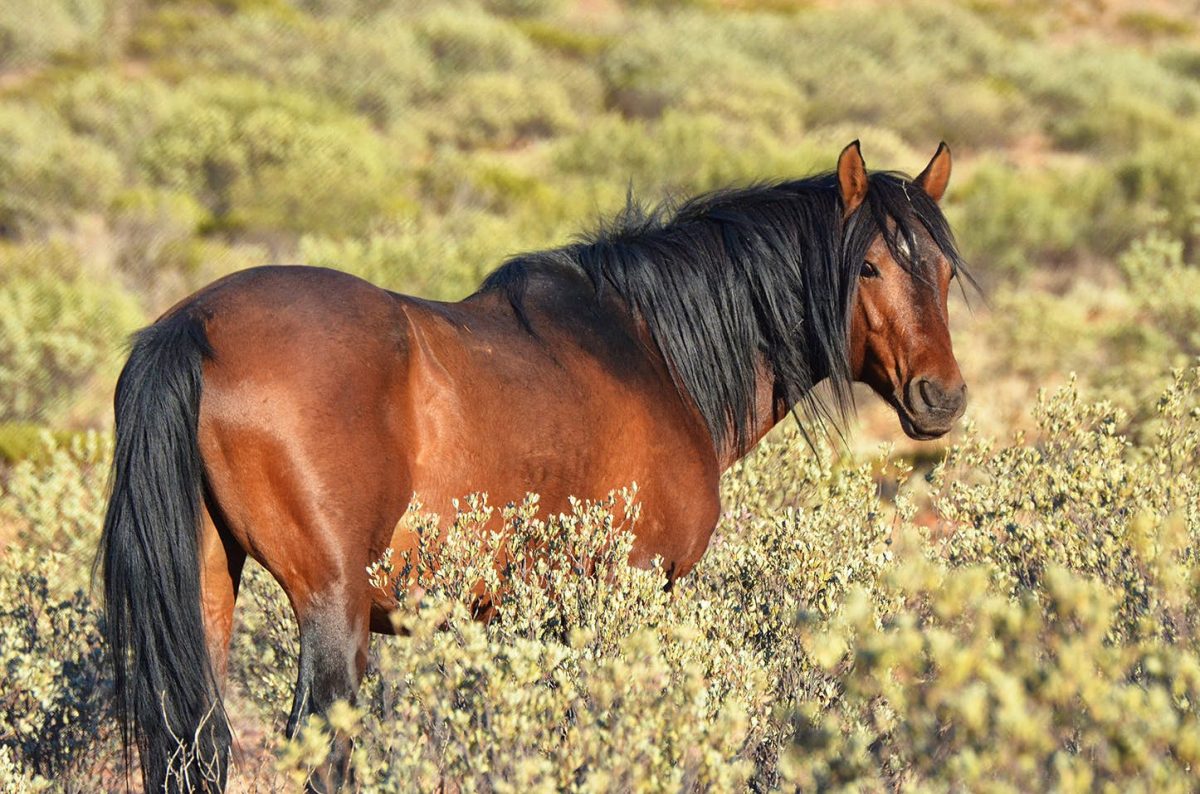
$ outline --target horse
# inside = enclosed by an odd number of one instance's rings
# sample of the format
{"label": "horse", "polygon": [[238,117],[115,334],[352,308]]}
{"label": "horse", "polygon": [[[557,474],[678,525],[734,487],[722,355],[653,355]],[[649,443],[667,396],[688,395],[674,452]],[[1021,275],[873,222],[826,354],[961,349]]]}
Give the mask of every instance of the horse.
{"label": "horse", "polygon": [[797,180],[760,183],[648,208],[632,200],[615,219],[564,247],[512,257],[460,303],[437,302],[395,293],[333,269],[273,266],[235,272],[186,298],[136,335],[116,387],[112,486],[98,554],[105,599],[105,636],[114,665],[115,701],[128,763],[136,746],[147,791],[224,790],[232,737],[221,703],[235,603],[247,555],[269,570],[289,599],[300,633],[299,671],[287,734],[340,699],[353,700],[364,671],[371,632],[392,633],[388,610],[364,572],[389,547],[402,553],[415,542],[401,520],[415,493],[427,509],[442,510],[467,492],[486,492],[504,502],[535,491],[548,511],[567,510],[569,496],[596,498],[637,481],[641,506],[630,562],[645,567],[660,557],[670,580],[686,575],[704,553],[720,513],[718,478],[787,415],[840,423],[852,407],[851,382],[864,382],[895,410],[904,433],[928,440],[948,432],[965,409],[966,390],[948,333],[947,290],[965,267],[939,203],[950,179],[951,153],[943,142],[919,176],[867,171],[857,140],[843,149],[833,171]]}

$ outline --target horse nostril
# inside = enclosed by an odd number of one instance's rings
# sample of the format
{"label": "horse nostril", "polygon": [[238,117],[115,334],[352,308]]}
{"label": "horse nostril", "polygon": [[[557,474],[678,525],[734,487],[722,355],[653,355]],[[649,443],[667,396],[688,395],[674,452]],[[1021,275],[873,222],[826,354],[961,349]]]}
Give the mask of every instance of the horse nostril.
{"label": "horse nostril", "polygon": [[909,392],[909,400],[913,409],[929,412],[944,413],[952,413],[961,409],[965,401],[965,385],[955,389],[946,389],[939,382],[926,378],[919,378],[910,385]]}
{"label": "horse nostril", "polygon": [[943,396],[935,384],[928,380],[922,379],[918,381],[919,394],[927,406],[931,407],[940,406]]}

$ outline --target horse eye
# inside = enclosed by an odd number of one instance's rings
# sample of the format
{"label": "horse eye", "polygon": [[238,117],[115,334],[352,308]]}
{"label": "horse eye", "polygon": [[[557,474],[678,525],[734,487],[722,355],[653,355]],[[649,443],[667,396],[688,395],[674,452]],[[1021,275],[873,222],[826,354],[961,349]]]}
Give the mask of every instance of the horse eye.
{"label": "horse eye", "polygon": [[860,276],[863,278],[879,278],[880,273],[876,265],[868,261],[863,261]]}

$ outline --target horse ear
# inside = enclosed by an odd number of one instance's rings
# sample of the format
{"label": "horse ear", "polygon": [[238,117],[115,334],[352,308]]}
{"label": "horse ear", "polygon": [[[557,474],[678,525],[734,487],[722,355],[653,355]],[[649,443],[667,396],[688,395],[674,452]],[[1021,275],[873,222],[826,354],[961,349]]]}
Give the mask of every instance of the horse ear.
{"label": "horse ear", "polygon": [[865,163],[861,154],[859,141],[855,140],[843,149],[838,159],[837,172],[840,193],[843,203],[843,218],[848,218],[864,201],[868,185]]}
{"label": "horse ear", "polygon": [[917,178],[916,183],[936,202],[940,201],[947,187],[951,172],[951,151],[945,142],[941,142],[936,152],[930,162]]}

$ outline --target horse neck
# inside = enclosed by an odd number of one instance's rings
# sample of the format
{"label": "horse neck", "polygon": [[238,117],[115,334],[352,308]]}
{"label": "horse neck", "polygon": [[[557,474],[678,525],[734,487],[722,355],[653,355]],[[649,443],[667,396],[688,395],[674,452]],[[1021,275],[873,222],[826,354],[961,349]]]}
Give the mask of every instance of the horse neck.
{"label": "horse neck", "polygon": [[789,407],[777,398],[775,379],[763,357],[758,362],[753,414],[747,429],[746,437],[739,443],[734,435],[730,433],[724,449],[717,452],[720,468],[722,473],[754,449],[764,436],[787,415]]}

